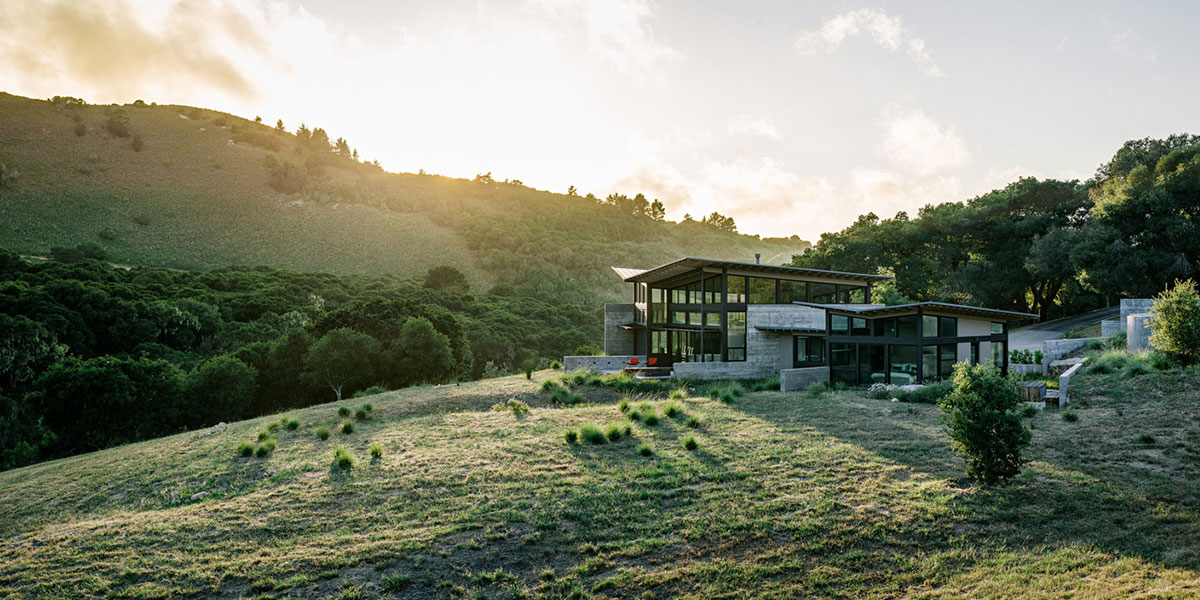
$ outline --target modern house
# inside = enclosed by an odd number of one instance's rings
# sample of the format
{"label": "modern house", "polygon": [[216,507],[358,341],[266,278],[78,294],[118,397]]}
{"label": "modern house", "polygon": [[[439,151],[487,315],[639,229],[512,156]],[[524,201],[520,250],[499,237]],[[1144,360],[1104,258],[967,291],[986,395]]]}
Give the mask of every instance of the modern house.
{"label": "modern house", "polygon": [[919,383],[949,377],[954,362],[992,363],[1007,371],[1008,322],[1037,317],[1032,314],[934,302],[925,302],[895,306],[872,303],[870,284],[890,278],[886,276],[697,258],[683,258],[649,269],[613,269],[626,282],[632,284],[632,302],[605,305],[605,357],[567,357],[564,367],[613,371],[633,367],[654,375],[711,379],[780,377],[783,389],[794,389],[815,381],[840,381],[853,385],[880,382],[899,384]]}

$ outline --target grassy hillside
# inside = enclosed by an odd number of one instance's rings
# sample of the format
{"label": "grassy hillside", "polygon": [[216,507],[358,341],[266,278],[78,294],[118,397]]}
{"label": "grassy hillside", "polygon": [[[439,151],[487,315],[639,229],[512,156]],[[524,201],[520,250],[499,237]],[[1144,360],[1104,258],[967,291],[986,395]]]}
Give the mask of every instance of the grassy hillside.
{"label": "grassy hillside", "polygon": [[[8,187],[0,187],[0,247],[40,256],[52,246],[73,246],[84,241],[101,244],[115,262],[191,269],[227,265],[266,265],[295,270],[349,273],[417,275],[434,266],[451,265],[466,273],[476,285],[522,282],[531,273],[567,278],[612,296],[619,288],[607,266],[651,266],[686,254],[750,260],[756,251],[780,264],[808,245],[798,240],[766,240],[722,232],[697,223],[674,224],[629,218],[591,200],[538,191],[515,184],[482,184],[430,175],[394,174],[325,152],[314,154],[299,151],[295,136],[251,121],[216,112],[180,106],[67,106],[0,93],[0,163],[20,174]],[[293,194],[275,191],[263,161],[269,156],[294,165],[306,184]],[[111,112],[120,107],[128,119],[129,137],[116,137],[104,128]],[[141,138],[141,151],[134,149],[134,137]]]}
{"label": "grassy hillside", "polygon": [[[1062,598],[1190,598],[1200,594],[1200,459],[1200,378],[1171,375],[1088,376],[1080,382],[1076,421],[1048,411],[1028,419],[1034,434],[1027,471],[1008,487],[987,490],[967,483],[941,432],[937,407],[866,399],[853,391],[814,397],[773,392],[752,393],[729,405],[706,399],[684,400],[683,411],[703,423],[692,431],[681,414],[654,426],[632,423],[633,438],[599,446],[564,443],[563,431],[587,423],[626,423],[608,389],[585,388],[594,403],[576,408],[551,408],[537,386],[536,380],[510,378],[373,395],[373,418],[321,442],[313,431],[340,423],[334,404],[289,413],[301,426],[277,431],[278,448],[266,458],[239,458],[236,449],[278,417],[235,423],[222,433],[195,432],[0,473],[0,596],[157,598],[184,595],[223,597],[595,598],[620,597]],[[515,397],[534,406],[526,416],[487,410],[493,403]],[[347,473],[330,466],[339,443],[351,450],[357,462]],[[699,447],[688,452],[680,441],[692,433]],[[382,447],[382,459],[367,458],[373,444]],[[645,442],[652,456],[636,451]]]}

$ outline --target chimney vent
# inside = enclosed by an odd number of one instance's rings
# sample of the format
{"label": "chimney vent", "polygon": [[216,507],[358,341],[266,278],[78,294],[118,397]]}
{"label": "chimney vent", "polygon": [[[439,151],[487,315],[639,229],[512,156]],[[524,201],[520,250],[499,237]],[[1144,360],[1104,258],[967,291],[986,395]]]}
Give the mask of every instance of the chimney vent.
{"label": "chimney vent", "polygon": [[761,253],[755,253],[755,258],[756,264],[760,264]]}

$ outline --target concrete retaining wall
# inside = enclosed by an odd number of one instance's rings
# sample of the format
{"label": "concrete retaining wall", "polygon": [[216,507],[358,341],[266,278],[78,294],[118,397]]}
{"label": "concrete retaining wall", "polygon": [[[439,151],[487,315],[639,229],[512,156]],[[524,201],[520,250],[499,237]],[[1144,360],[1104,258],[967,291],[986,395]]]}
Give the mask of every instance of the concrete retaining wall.
{"label": "concrete retaining wall", "polygon": [[[568,372],[581,369],[602,372],[617,372],[626,367],[625,363],[631,359],[633,355],[622,355],[620,356],[568,356],[563,358],[563,366],[564,372]],[[639,363],[645,364],[646,356],[639,356]]]}
{"label": "concrete retaining wall", "polygon": [[800,390],[805,388],[812,383],[829,381],[830,377],[830,370],[828,366],[820,367],[796,368],[781,370],[779,374],[781,391],[791,391]]}
{"label": "concrete retaining wall", "polygon": [[780,371],[772,365],[757,364],[749,362],[678,362],[673,365],[672,377],[677,378],[686,377],[698,379],[762,379],[776,376]]}
{"label": "concrete retaining wall", "polygon": [[1150,314],[1130,314],[1127,318],[1126,328],[1127,338],[1127,346],[1129,351],[1134,352],[1150,348],[1150,338],[1151,332],[1149,326]]}
{"label": "concrete retaining wall", "polygon": [[1118,320],[1119,326],[1123,328],[1127,322],[1128,316],[1135,314],[1145,314],[1149,313],[1154,300],[1150,298],[1139,298],[1135,299],[1120,299],[1120,315]]}
{"label": "concrete retaining wall", "polygon": [[1089,340],[1098,338],[1081,338],[1079,339],[1068,339],[1048,340],[1043,343],[1043,363],[1042,361],[1043,372],[1048,372],[1049,364],[1086,345]]}
{"label": "concrete retaining wall", "polygon": [[1039,364],[1030,365],[1010,363],[1009,368],[1010,373],[1017,374],[1023,374],[1030,373],[1041,374],[1045,372],[1043,365]]}
{"label": "concrete retaining wall", "polygon": [[1117,334],[1125,330],[1120,319],[1110,319],[1101,321],[1101,337],[1107,338]]}
{"label": "concrete retaining wall", "polygon": [[636,351],[634,347],[634,333],[630,330],[622,329],[620,325],[632,323],[636,317],[635,306],[631,303],[609,303],[604,305],[604,350],[607,355],[630,355]]}
{"label": "concrete retaining wall", "polygon": [[1065,406],[1070,402],[1069,395],[1070,382],[1074,375],[1078,373],[1082,368],[1084,364],[1080,363],[1075,365],[1059,376],[1059,385],[1058,396],[1059,406]]}

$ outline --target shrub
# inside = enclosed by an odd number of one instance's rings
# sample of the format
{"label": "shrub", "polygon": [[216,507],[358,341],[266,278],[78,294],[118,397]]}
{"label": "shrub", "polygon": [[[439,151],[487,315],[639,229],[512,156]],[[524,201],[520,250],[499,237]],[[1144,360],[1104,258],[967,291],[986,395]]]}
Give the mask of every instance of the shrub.
{"label": "shrub", "polygon": [[624,413],[628,413],[630,409],[630,401],[628,397],[622,397],[618,403],[618,408],[619,412]]}
{"label": "shrub", "polygon": [[351,452],[343,445],[338,445],[335,450],[334,456],[333,467],[345,470],[351,469],[354,465],[354,458]]}
{"label": "shrub", "polygon": [[681,414],[682,410],[679,405],[675,402],[668,402],[664,408],[664,413],[667,417],[672,418],[676,417],[677,415]]}
{"label": "shrub", "polygon": [[541,382],[540,389],[543,391],[547,391],[552,392],[562,388],[562,384],[558,381],[553,379],[548,379]]}
{"label": "shrub", "polygon": [[362,421],[367,419],[369,415],[365,408],[359,408],[355,413],[355,419]]}
{"label": "shrub", "polygon": [[1151,445],[1156,442],[1155,438],[1149,434],[1142,434],[1137,437],[1137,441],[1142,444],[1147,445]]}
{"label": "shrub", "polygon": [[605,434],[608,440],[612,442],[615,442],[620,440],[622,436],[622,430],[619,426],[615,425],[610,425],[605,429]]}
{"label": "shrub", "polygon": [[716,399],[723,403],[733,403],[737,397],[732,389],[728,388],[721,388],[717,394],[717,398]]}
{"label": "shrub", "polygon": [[955,384],[951,379],[933,384],[919,387],[907,392],[901,401],[913,403],[932,404],[937,404],[944,398],[951,394],[955,388]]}
{"label": "shrub", "polygon": [[563,368],[563,364],[557,360],[552,360],[549,364],[549,368],[555,370],[560,370]]}
{"label": "shrub", "polygon": [[376,443],[371,445],[369,449],[369,453],[372,459],[380,459],[383,454],[383,450],[381,445]]}
{"label": "shrub", "polygon": [[806,392],[810,397],[818,398],[825,394],[830,389],[828,382],[815,382],[806,387]]}
{"label": "shrub", "polygon": [[352,396],[352,398],[360,398],[390,391],[387,388],[379,385],[373,385],[364,389],[356,391]]}
{"label": "shrub", "polygon": [[622,429],[622,433],[627,437],[632,437],[632,427],[629,423],[625,423]]}
{"label": "shrub", "polygon": [[341,428],[341,432],[344,434],[352,434],[355,428],[354,423],[348,420],[342,423]]}
{"label": "shrub", "polygon": [[351,410],[347,407],[343,406],[339,407],[337,412],[338,416],[343,418],[351,416]]}
{"label": "shrub", "polygon": [[675,388],[670,392],[669,397],[672,400],[683,400],[687,399],[687,391],[683,388]]}
{"label": "shrub", "polygon": [[295,430],[300,427],[301,423],[298,419],[294,418],[288,418],[283,421],[284,426],[289,430]]}
{"label": "shrub", "polygon": [[572,393],[567,400],[567,404],[573,406],[585,403],[584,397],[579,393]]}
{"label": "shrub", "polygon": [[110,112],[103,128],[115,137],[122,138],[129,137],[131,133],[129,119],[123,110],[119,109]]}
{"label": "shrub", "polygon": [[607,438],[604,433],[597,427],[588,423],[580,428],[580,438],[584,441],[589,443],[598,445],[607,443]]}
{"label": "shrub", "polygon": [[386,576],[382,584],[382,591],[386,593],[396,593],[401,591],[407,587],[411,582],[411,577],[405,574]]}
{"label": "shrub", "polygon": [[656,412],[653,411],[646,414],[643,421],[645,425],[650,426],[658,426],[660,419]]}
{"label": "shrub", "polygon": [[261,431],[257,434],[257,441],[261,442],[269,438],[271,434],[270,431],[265,430]]}
{"label": "shrub", "polygon": [[509,399],[507,403],[507,408],[515,415],[523,415],[528,413],[530,409],[529,405],[522,401],[514,399]]}
{"label": "shrub", "polygon": [[322,440],[327,440],[330,436],[330,431],[328,427],[324,426],[320,426],[315,432],[317,437]]}
{"label": "shrub", "polygon": [[1148,326],[1151,331],[1150,342],[1153,347],[1172,354],[1185,367],[1200,360],[1200,294],[1197,290],[1195,281],[1189,279],[1185,281],[1176,281],[1174,287],[1161,293],[1151,306]]}
{"label": "shrub", "polygon": [[525,373],[527,380],[531,380],[533,371],[535,366],[535,362],[532,358],[527,358],[521,362],[520,369]]}
{"label": "shrub", "polygon": [[690,451],[694,451],[698,448],[698,444],[694,436],[688,435],[683,438],[682,443],[684,448]]}
{"label": "shrub", "polygon": [[1067,411],[1062,414],[1062,420],[1071,423],[1079,421],[1079,416],[1073,412]]}
{"label": "shrub", "polygon": [[689,428],[695,429],[701,427],[701,422],[698,418],[694,416],[690,416],[686,422],[685,425]]}
{"label": "shrub", "polygon": [[248,442],[243,442],[238,445],[237,450],[238,455],[245,457],[249,457],[254,454],[255,448],[253,444]]}
{"label": "shrub", "polygon": [[1179,366],[1170,354],[1156,350],[1152,350],[1149,354],[1148,361],[1151,367],[1158,371],[1165,371],[1170,370]]}
{"label": "shrub", "polygon": [[652,456],[654,453],[652,447],[647,443],[643,443],[638,446],[638,451],[639,455],[646,457]]}
{"label": "shrub", "polygon": [[1026,418],[1031,418],[1037,415],[1038,410],[1033,406],[1027,406],[1022,410],[1022,416]]}
{"label": "shrub", "polygon": [[1023,402],[1015,387],[994,366],[960,363],[955,366],[953,381],[953,391],[940,402],[953,449],[967,460],[967,475],[972,479],[990,485],[1007,481],[1016,476],[1025,460],[1021,452],[1031,441],[1031,432],[1022,424],[1019,409]]}
{"label": "shrub", "polygon": [[565,432],[564,437],[566,443],[570,444],[574,444],[578,439],[578,433],[573,429],[569,429]]}
{"label": "shrub", "polygon": [[831,389],[834,391],[844,391],[849,388],[846,383],[842,381],[838,381],[833,384]]}
{"label": "shrub", "polygon": [[604,356],[604,350],[595,344],[583,344],[576,347],[573,352],[573,356]]}
{"label": "shrub", "polygon": [[369,413],[373,411],[373,404],[368,402],[369,403],[364,403],[361,408]]}
{"label": "shrub", "polygon": [[626,413],[628,418],[633,421],[640,421],[642,418],[642,414],[638,409],[633,409]]}
{"label": "shrub", "polygon": [[780,382],[778,377],[772,377],[753,381],[750,385],[750,391],[754,392],[769,391],[779,391],[780,387]]}
{"label": "shrub", "polygon": [[1145,360],[1138,360],[1130,361],[1121,371],[1121,376],[1127,379],[1131,379],[1139,375],[1153,373],[1154,369],[1151,365],[1149,359]]}
{"label": "shrub", "polygon": [[564,387],[557,387],[552,394],[550,399],[553,404],[559,405],[566,404],[571,397],[571,393]]}
{"label": "shrub", "polygon": [[1031,364],[1042,364],[1044,360],[1044,355],[1042,350],[1035,350],[1033,353],[1033,360]]}
{"label": "shrub", "polygon": [[255,452],[255,455],[260,458],[265,457],[276,449],[276,441],[272,438],[268,438],[260,443]]}

